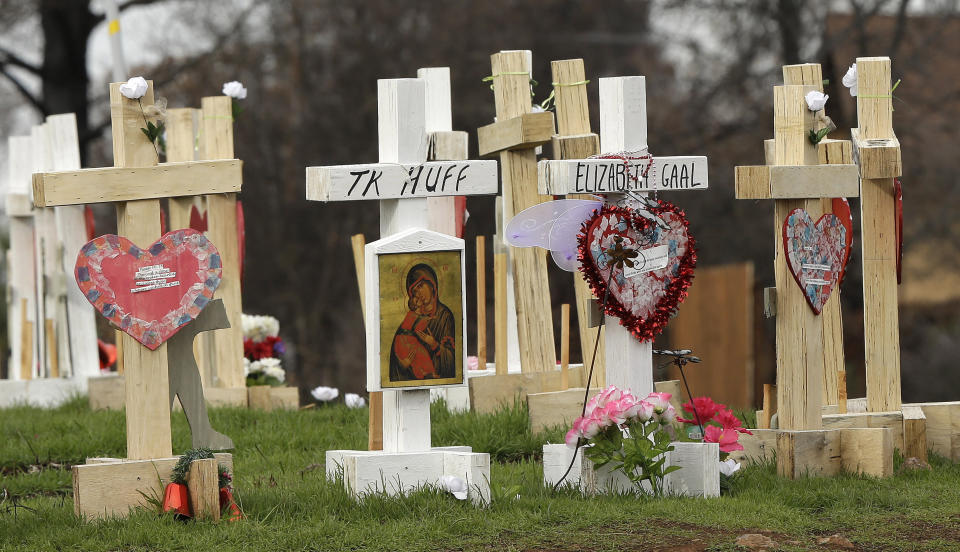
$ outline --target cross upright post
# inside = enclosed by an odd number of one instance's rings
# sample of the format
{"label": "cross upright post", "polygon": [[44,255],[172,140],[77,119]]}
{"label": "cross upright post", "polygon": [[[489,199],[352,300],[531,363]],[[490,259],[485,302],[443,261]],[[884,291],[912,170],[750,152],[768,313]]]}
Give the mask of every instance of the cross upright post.
{"label": "cross upright post", "polygon": [[[654,156],[652,167],[644,177],[641,162],[628,160],[628,173],[637,175],[637,179],[624,178],[621,182],[594,178],[591,174],[614,174],[625,163],[620,159],[573,159],[541,161],[539,165],[539,191],[543,194],[601,194],[607,203],[616,203],[625,198],[627,192],[643,194],[651,191],[706,190],[708,186],[707,158],[703,156]],[[629,151],[644,151],[647,147],[646,99],[645,76],[603,78],[599,79],[600,111],[600,151],[607,155],[624,155]],[[606,384],[630,390],[640,398],[654,391],[651,342],[641,342],[622,326],[619,319],[605,314],[605,330]],[[676,450],[671,453],[667,463],[684,467],[668,478],[666,484],[679,493],[700,496],[715,496],[719,494],[719,481],[716,469],[719,451],[714,443],[675,443]],[[544,445],[544,479],[549,484],[556,484],[570,463],[572,451],[565,445]],[[578,450],[579,467],[564,480],[572,483],[593,481],[585,472],[594,468],[582,457],[582,450]],[[602,485],[594,481],[593,492],[601,490]]]}
{"label": "cross upright post", "polygon": [[[146,118],[140,106],[154,104],[153,83],[149,81],[146,92],[139,101],[124,97],[119,90],[122,83],[111,83],[110,90],[114,167],[38,173],[33,174],[34,205],[38,207],[112,202],[116,205],[118,234],[143,247],[147,247],[161,237],[160,218],[160,198],[215,193],[240,191],[241,162],[237,160],[173,163],[158,166],[154,146],[141,131]],[[161,344],[152,351],[126,334],[121,335],[125,369],[125,393],[127,437],[127,461],[147,460],[153,470],[158,459],[169,459],[172,453],[167,355],[167,344]],[[124,513],[142,500],[139,490],[154,486],[146,476],[128,488],[110,490],[119,496],[107,509],[98,501],[106,490],[101,480],[89,488],[83,472],[91,476],[101,468],[109,470],[124,462],[115,461],[107,465],[74,466],[75,505],[77,513],[92,516],[108,513]]]}
{"label": "cross upright post", "polygon": [[863,281],[865,358],[867,389],[867,410],[871,412],[898,410],[901,406],[900,351],[896,273],[897,267],[894,179],[902,174],[900,146],[892,127],[891,61],[888,57],[857,58],[857,102],[858,128],[851,131],[858,155],[861,179],[861,236]]}
{"label": "cross upright post", "polygon": [[381,240],[366,245],[365,265],[368,391],[382,391],[383,451],[327,451],[328,476],[335,477],[337,465],[343,466],[345,482],[354,494],[359,495],[377,489],[392,493],[402,492],[421,483],[434,481],[438,474],[406,468],[411,463],[427,466],[446,462],[446,454],[456,466],[465,461],[473,467],[467,470],[453,469],[472,484],[481,472],[489,473],[489,459],[486,455],[470,453],[468,446],[454,450],[432,449],[430,435],[430,389],[395,390],[381,388],[379,378],[381,361],[377,352],[380,335],[379,312],[378,269],[374,261],[379,245],[393,238],[401,239],[426,226],[442,225],[449,229],[449,204],[434,205],[432,214],[430,198],[496,193],[496,164],[491,161],[427,161],[429,142],[427,127],[427,80],[419,79],[387,79],[378,81],[378,115],[379,163],[306,168],[307,199],[317,201],[379,200]]}

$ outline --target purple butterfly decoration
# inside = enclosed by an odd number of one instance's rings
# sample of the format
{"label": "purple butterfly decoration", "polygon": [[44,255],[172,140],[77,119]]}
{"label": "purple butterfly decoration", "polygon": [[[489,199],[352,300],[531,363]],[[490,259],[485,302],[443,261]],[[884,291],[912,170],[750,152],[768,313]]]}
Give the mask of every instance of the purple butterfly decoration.
{"label": "purple butterfly decoration", "polygon": [[603,201],[597,200],[565,199],[545,202],[526,209],[519,213],[505,226],[505,241],[515,247],[530,247],[537,246],[550,250],[552,258],[559,267],[566,271],[575,272],[579,267],[577,237],[581,230],[583,224],[592,214],[603,206]]}

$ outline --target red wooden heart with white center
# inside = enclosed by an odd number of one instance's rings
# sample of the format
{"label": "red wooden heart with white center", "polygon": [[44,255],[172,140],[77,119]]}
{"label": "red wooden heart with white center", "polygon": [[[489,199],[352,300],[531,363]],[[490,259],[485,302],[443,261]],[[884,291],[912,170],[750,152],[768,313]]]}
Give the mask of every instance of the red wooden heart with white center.
{"label": "red wooden heart with white center", "polygon": [[127,239],[116,235],[103,235],[89,242],[80,249],[75,269],[75,276],[81,290],[94,307],[117,327],[133,337],[149,349],[154,350],[186,324],[195,319],[212,298],[221,278],[221,259],[216,247],[201,234],[189,228],[167,233],[145,251]]}
{"label": "red wooden heart with white center", "polygon": [[[668,228],[663,228],[636,210],[606,205],[586,221],[578,238],[580,269],[589,283],[601,307],[609,315],[618,317],[623,325],[640,341],[648,341],[663,331],[668,321],[686,296],[696,262],[695,242],[688,229],[688,223],[683,212],[670,203],[657,200],[657,206],[647,209],[666,224]],[[633,268],[617,266],[611,250],[616,247],[619,236],[621,248],[638,252]]]}
{"label": "red wooden heart with white center", "polygon": [[798,208],[791,211],[784,222],[782,231],[784,249],[788,266],[808,303],[815,313],[820,314],[832,291],[844,271],[849,254],[847,243],[847,229],[841,220],[834,214],[825,214],[814,224],[806,210]]}

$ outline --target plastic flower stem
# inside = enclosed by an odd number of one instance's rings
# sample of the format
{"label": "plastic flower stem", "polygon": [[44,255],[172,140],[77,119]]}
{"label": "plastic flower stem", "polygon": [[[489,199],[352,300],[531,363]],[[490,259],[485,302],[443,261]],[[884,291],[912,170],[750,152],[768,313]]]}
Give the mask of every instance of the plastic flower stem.
{"label": "plastic flower stem", "polygon": [[[138,104],[140,108],[142,117],[144,121],[145,127],[147,126],[147,121],[144,110],[142,104],[142,100],[138,97]],[[158,162],[160,158],[159,150],[155,142],[151,141],[156,153]]]}
{"label": "plastic flower stem", "polygon": [[691,406],[693,406],[693,412],[701,433],[701,441],[705,436],[702,420],[700,420],[698,411],[694,403],[694,399],[685,376],[683,369],[684,361],[683,363],[678,357],[675,361],[680,371],[681,377],[691,402]]}
{"label": "plastic flower stem", "polygon": [[[596,336],[587,380],[584,398],[582,406],[581,417],[584,416],[589,399],[590,388],[599,346],[600,334],[605,324],[606,317],[604,316],[597,328]],[[582,437],[579,438],[569,465],[563,476],[557,482],[552,489],[555,493],[559,487],[569,474],[576,460],[577,452],[585,443]],[[603,298],[601,312],[605,312],[609,292],[609,288],[612,281],[613,271],[613,267],[611,266]]]}

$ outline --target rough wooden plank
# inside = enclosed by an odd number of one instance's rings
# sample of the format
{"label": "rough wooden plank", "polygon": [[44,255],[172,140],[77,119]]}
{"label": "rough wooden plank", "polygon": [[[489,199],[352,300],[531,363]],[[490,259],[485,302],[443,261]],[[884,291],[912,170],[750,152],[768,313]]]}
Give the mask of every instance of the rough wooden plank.
{"label": "rough wooden plank", "polygon": [[108,168],[83,169],[75,171],[37,173],[33,175],[34,205],[40,207],[154,199],[169,197],[198,195],[207,192],[238,192],[241,188],[242,161],[234,159],[217,161],[198,161],[178,163],[171,163],[150,167]]}
{"label": "rough wooden plank", "polygon": [[[868,411],[883,411],[900,409],[901,402],[899,327],[896,282],[896,242],[894,212],[893,178],[863,179],[861,185],[861,243],[863,260],[864,334]],[[859,132],[857,140],[886,140],[894,138],[892,126],[891,70],[889,58],[857,58],[858,89],[857,106]]]}
{"label": "rough wooden plank", "polygon": [[865,179],[878,179],[895,178],[902,175],[902,166],[900,144],[895,136],[885,139],[866,139],[861,137],[858,128],[851,128],[851,135],[856,152],[855,157],[858,161],[860,176]]}
{"label": "rough wooden plank", "polygon": [[524,113],[514,117],[500,120],[477,129],[479,153],[481,157],[489,157],[504,151],[531,149],[551,141],[551,137],[554,133],[554,117],[552,112],[539,112],[537,113]]}
{"label": "rough wooden plank", "polygon": [[496,161],[466,161],[426,161],[418,163],[382,163],[332,166],[328,167],[307,167],[307,200],[324,202],[355,200],[376,200],[421,197],[437,197],[457,195],[487,195],[497,193]]}
{"label": "rough wooden plank", "polygon": [[[551,143],[554,159],[585,159],[600,152],[599,136],[591,132],[584,63],[582,59],[551,61],[551,70],[554,87],[558,134],[552,137]],[[597,385],[605,381],[606,365],[605,354],[595,354],[596,351],[605,351],[605,328],[601,325],[602,317],[596,304],[596,299],[587,282],[578,272],[573,275],[576,300],[579,336],[583,363],[588,366],[593,365]],[[571,194],[571,199],[590,199],[588,195]]]}
{"label": "rough wooden plank", "polygon": [[917,406],[921,408],[926,418],[926,436],[928,449],[955,462],[960,461],[960,402],[941,402],[939,403],[917,403],[905,406]]}
{"label": "rough wooden plank", "polygon": [[191,509],[194,519],[201,520],[218,521],[220,518],[218,462],[215,458],[194,460],[190,465],[187,475],[187,484]]}
{"label": "rough wooden plank", "polygon": [[[193,161],[195,157],[197,144],[197,132],[200,120],[200,110],[195,108],[172,108],[167,110],[166,126],[166,158],[168,162],[176,162]],[[168,205],[169,224],[171,229],[190,228],[190,214],[194,204],[194,197],[188,196],[169,198]]]}
{"label": "rough wooden plank", "polygon": [[[817,429],[821,427],[823,360],[823,323],[808,306],[787,265],[782,239],[776,239],[775,274],[777,293],[776,333],[778,378],[778,422],[780,428],[791,430]],[[816,150],[806,137],[814,125],[814,116],[807,108],[804,95],[814,87],[798,86],[774,86],[775,165],[815,164],[817,160]],[[795,207],[805,208],[815,220],[823,213],[820,199],[794,200],[781,199],[775,202],[775,236],[781,235],[783,221]]]}
{"label": "rough wooden plank", "polygon": [[[470,391],[470,404],[473,411],[481,413],[492,413],[502,406],[512,404],[514,400],[525,401],[529,393],[539,393],[553,391],[561,391],[561,374],[557,369],[547,372],[521,373],[468,378],[468,383]],[[583,380],[583,366],[579,367],[571,367],[569,374],[570,381],[575,383]]]}
{"label": "rough wooden plank", "polygon": [[915,406],[904,405],[902,410],[903,416],[903,439],[904,443],[902,453],[905,458],[915,457],[925,462],[927,461],[926,417],[921,407]]}
{"label": "rough wooden plank", "polygon": [[841,165],[785,166],[736,166],[736,198],[741,199],[791,199],[814,198],[855,197],[859,196],[859,184],[857,166],[852,164]]}
{"label": "rough wooden plank", "polygon": [[841,431],[811,430],[801,431],[778,431],[777,436],[777,452],[778,474],[782,477],[793,479],[809,476],[826,476],[835,475],[841,471]]}
{"label": "rough wooden plank", "polygon": [[430,132],[430,141],[428,153],[428,158],[435,161],[446,160],[459,160],[466,159],[465,153],[468,149],[469,135],[466,131],[455,131],[451,130],[441,131],[436,130]]}
{"label": "rough wooden plank", "polygon": [[840,429],[841,459],[841,467],[845,471],[878,477],[886,477],[893,475],[893,457],[894,441],[889,429],[885,428]]}
{"label": "rough wooden plank", "polygon": [[272,387],[270,391],[270,398],[273,410],[297,410],[299,407],[299,389],[296,387]]}
{"label": "rough wooden plank", "polygon": [[[155,497],[162,500],[164,486],[170,481],[172,470],[180,457],[167,457],[149,460],[92,459],[91,463],[73,466],[74,510],[77,516],[87,519],[123,517],[129,514],[130,509],[149,506],[145,497]],[[233,459],[231,454],[217,453],[215,457],[217,462],[225,465],[229,471],[233,473]]]}
{"label": "rough wooden plank", "polygon": [[772,460],[776,457],[777,445],[777,430],[767,429],[751,429],[752,435],[740,435],[739,441],[745,448],[740,451],[735,451],[730,454],[730,457],[739,462],[761,463]]}
{"label": "rough wooden plank", "polygon": [[508,259],[506,253],[494,253],[494,265],[495,341],[495,367],[497,375],[506,375],[508,371],[507,316],[507,269]]}
{"label": "rough wooden plank", "polygon": [[[551,305],[545,253],[534,248],[513,248],[511,252],[512,269],[522,372],[537,372],[554,370],[556,363]],[[525,51],[510,51],[495,54],[491,57],[496,113],[499,120],[503,121],[529,113],[531,109],[531,102],[529,82],[531,68]],[[535,187],[537,177],[536,154],[532,148],[514,151],[502,151],[500,157],[504,201],[503,216],[506,221],[517,213],[542,201]],[[549,135],[553,135],[552,120]]]}
{"label": "rough wooden plank", "polygon": [[249,406],[250,409],[268,412],[273,411],[273,403],[271,395],[271,387],[266,385],[260,385],[256,386],[247,387],[248,394]]}
{"label": "rough wooden plank", "polygon": [[822,416],[824,429],[872,428],[886,428],[890,430],[893,446],[903,451],[905,449],[904,442],[904,426],[903,413],[899,410],[889,412],[856,413],[840,414],[830,414]]}

